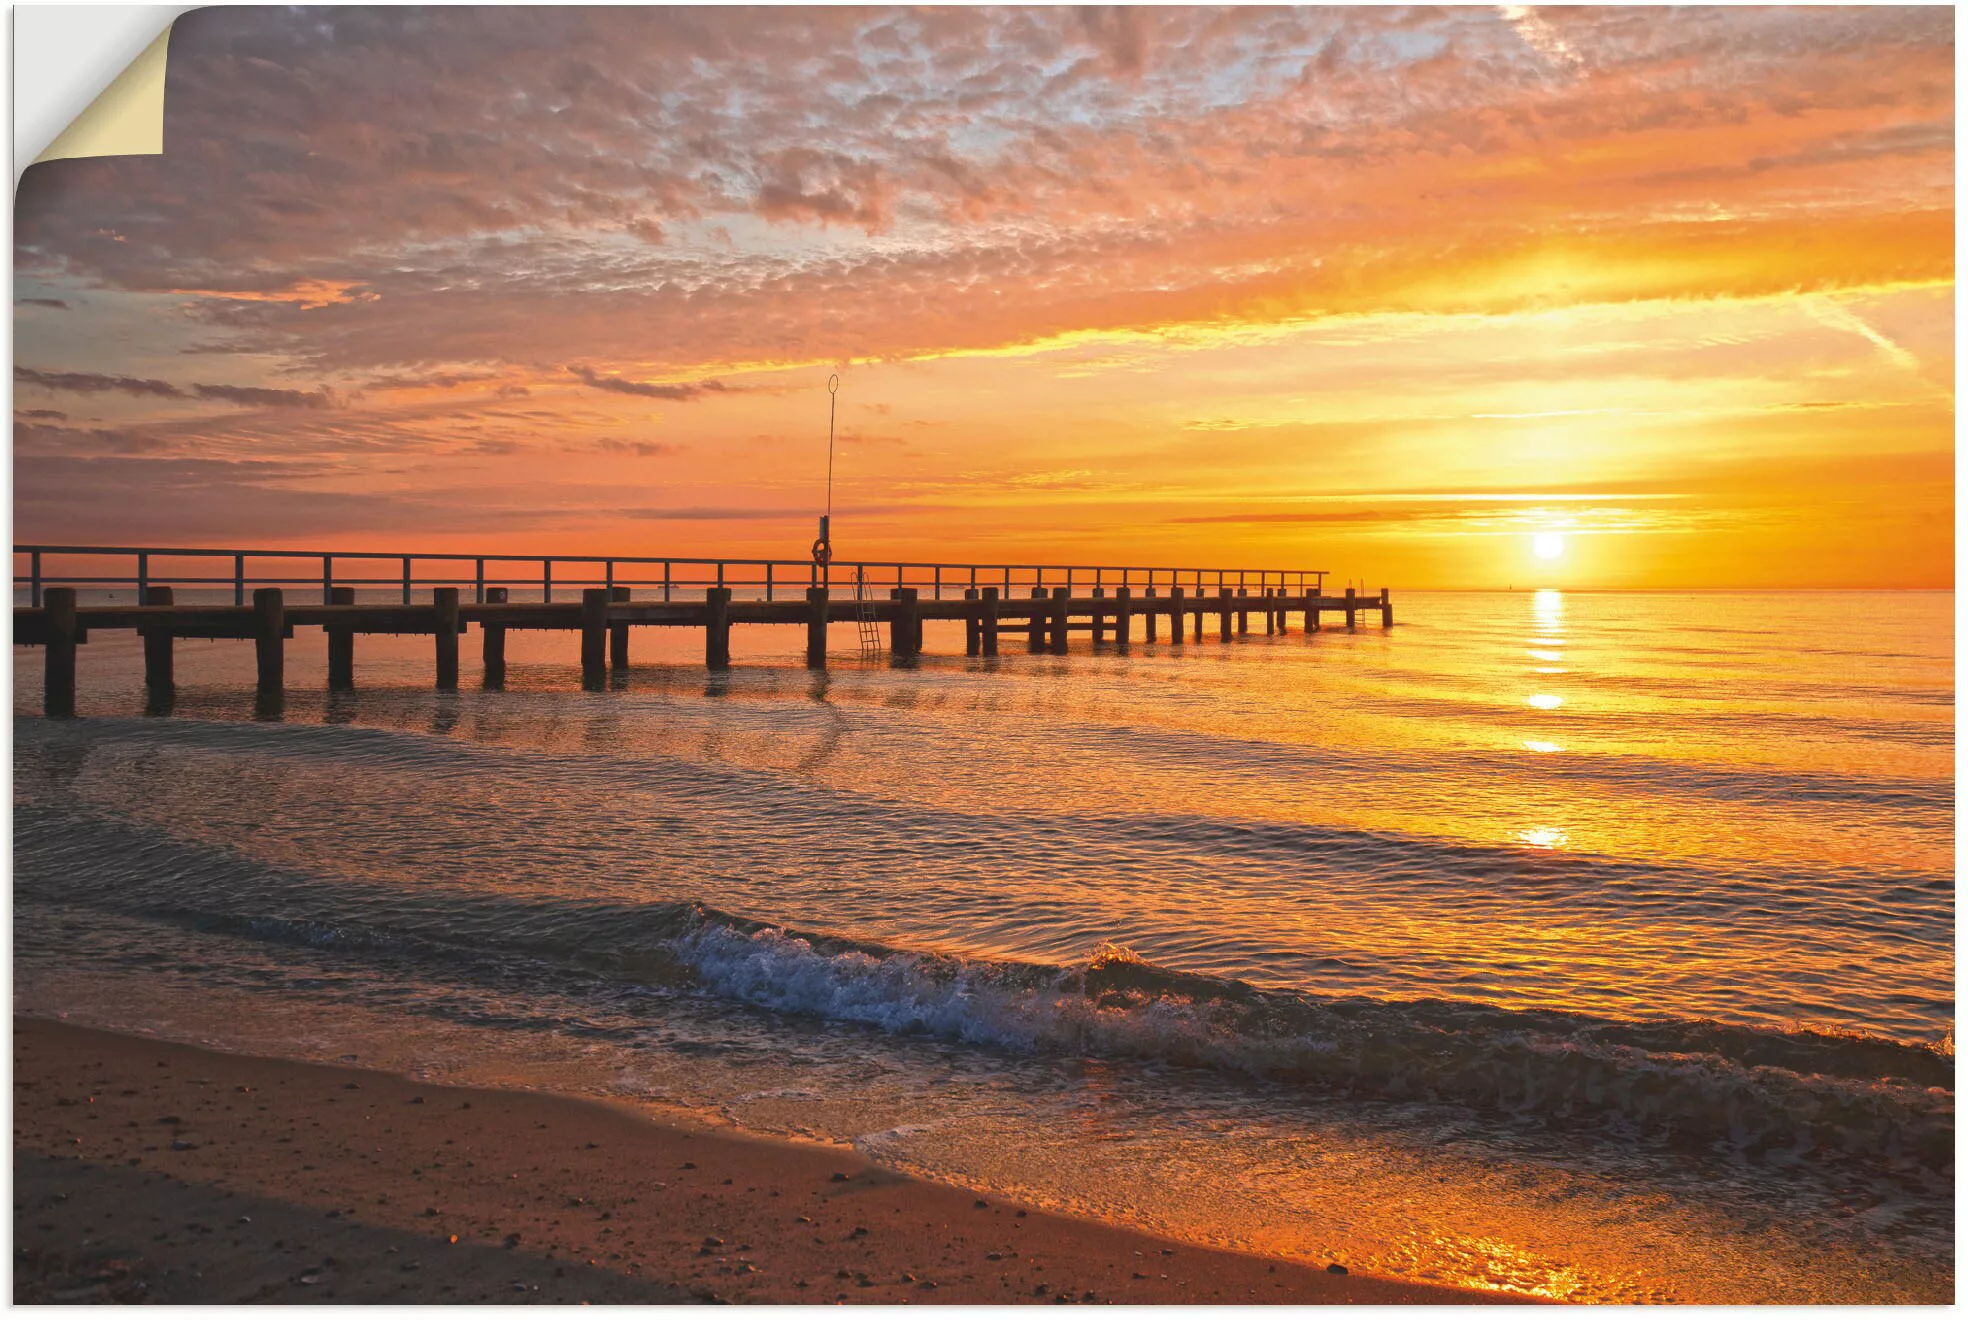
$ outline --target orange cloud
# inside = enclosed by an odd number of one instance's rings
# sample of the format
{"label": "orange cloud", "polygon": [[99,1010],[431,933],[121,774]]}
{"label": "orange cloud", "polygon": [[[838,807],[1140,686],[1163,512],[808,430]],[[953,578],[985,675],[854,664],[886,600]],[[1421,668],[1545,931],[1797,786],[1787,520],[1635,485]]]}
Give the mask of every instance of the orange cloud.
{"label": "orange cloud", "polygon": [[16,336],[27,389],[63,395],[17,430],[17,523],[25,535],[226,539],[245,507],[278,509],[262,536],[384,536],[761,553],[804,545],[824,463],[826,376],[881,423],[839,426],[838,543],[873,554],[1201,558],[1372,563],[1405,584],[1489,585],[1539,525],[1564,523],[1578,583],[1951,581],[1951,486],[1930,489],[1953,447],[1953,20],[1943,8],[882,10],[617,9],[196,10],[175,29],[165,156],[36,164],[18,191]]}

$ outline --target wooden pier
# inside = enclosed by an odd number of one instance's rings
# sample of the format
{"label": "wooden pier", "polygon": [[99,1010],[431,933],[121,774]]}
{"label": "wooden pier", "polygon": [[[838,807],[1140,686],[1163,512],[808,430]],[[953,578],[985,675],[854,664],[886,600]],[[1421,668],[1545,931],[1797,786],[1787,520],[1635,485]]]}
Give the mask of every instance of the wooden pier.
{"label": "wooden pier", "polygon": [[[1317,632],[1328,615],[1353,630],[1363,615],[1394,622],[1389,592],[1326,594],[1322,571],[881,563],[834,564],[828,570],[782,561],[482,556],[391,556],[304,552],[16,546],[32,567],[15,585],[29,588],[32,603],[14,609],[14,643],[45,650],[44,708],[51,717],[74,714],[76,653],[93,632],[133,631],[143,638],[146,684],[155,697],[172,691],[176,639],[248,638],[256,644],[258,691],[278,694],[284,687],[284,644],[296,627],[319,627],[328,635],[328,687],[353,688],[359,635],[431,635],[435,687],[458,687],[460,637],[477,625],[482,641],[484,687],[504,686],[506,635],[515,629],[577,632],[583,686],[598,690],[629,667],[632,629],[642,627],[702,628],[706,667],[727,669],[734,626],[803,626],[807,667],[826,668],[828,624],[870,620],[887,631],[889,657],[906,663],[922,653],[925,621],[962,621],[966,656],[999,656],[1008,632],[1027,653],[1067,654],[1069,634],[1087,632],[1096,645],[1199,644],[1207,631],[1223,642],[1251,633],[1253,615],[1267,635],[1287,632],[1294,615],[1306,632]],[[195,562],[217,556],[233,559],[232,604],[179,603],[178,587],[213,588],[215,579],[192,572],[161,580],[166,561]],[[302,558],[322,563],[319,604],[288,599],[292,578],[247,578],[246,560]],[[401,601],[359,603],[357,586],[377,587],[375,577],[336,580],[333,563],[385,559],[401,564]],[[474,563],[471,587],[414,577],[413,562]],[[51,572],[51,560],[98,560],[134,557],[136,573]],[[578,589],[579,600],[553,600],[555,564],[601,566],[605,580],[561,577],[562,594]],[[110,594],[131,589],[140,604],[81,604],[77,593]],[[542,564],[541,577],[500,576],[500,565]],[[538,583],[541,600],[513,600],[514,586]],[[785,598],[801,568],[809,579],[796,599]],[[660,583],[646,570],[661,565]]]}

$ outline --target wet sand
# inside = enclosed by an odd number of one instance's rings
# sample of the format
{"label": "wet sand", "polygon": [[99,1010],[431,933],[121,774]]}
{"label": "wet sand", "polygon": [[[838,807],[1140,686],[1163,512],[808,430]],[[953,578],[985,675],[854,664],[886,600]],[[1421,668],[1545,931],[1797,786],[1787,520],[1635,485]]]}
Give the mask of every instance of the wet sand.
{"label": "wet sand", "polygon": [[1355,1275],[1167,1241],[1098,1222],[1063,1217],[886,1172],[849,1152],[666,1125],[624,1106],[532,1093],[438,1087],[379,1072],[231,1055],[35,1019],[15,1018],[15,1302],[749,1302],[800,1303],[1451,1303],[1525,1300]]}

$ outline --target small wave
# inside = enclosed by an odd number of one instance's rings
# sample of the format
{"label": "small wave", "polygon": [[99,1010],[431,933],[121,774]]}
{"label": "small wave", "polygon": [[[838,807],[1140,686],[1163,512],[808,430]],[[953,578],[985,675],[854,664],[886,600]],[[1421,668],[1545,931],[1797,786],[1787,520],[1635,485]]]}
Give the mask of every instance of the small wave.
{"label": "small wave", "polygon": [[[696,991],[780,1011],[1026,1051],[1149,1059],[1387,1098],[1450,1098],[1544,1121],[1595,1124],[1610,1131],[1765,1148],[1845,1150],[1944,1170],[1952,1161],[1952,1053],[1873,1037],[1666,1019],[1638,1022],[1445,1000],[1336,995],[1336,969],[1294,967],[1309,976],[1290,989],[1168,970],[1112,948],[1073,965],[954,957],[854,943],[740,918],[692,904],[492,891],[431,885],[412,891],[286,869],[72,804],[18,796],[15,805],[16,902],[90,906],[277,943],[331,948],[462,976],[483,960],[517,959],[552,985],[586,974],[600,987]],[[1329,865],[1384,876],[1397,861],[1410,900],[1432,876],[1489,874],[1483,849],[1297,825],[1163,817],[1103,821],[1101,836],[1124,838],[1135,853],[1174,837],[1218,855],[1306,858],[1320,839]],[[1594,877],[1650,879],[1684,904],[1701,901],[1702,874],[1692,869],[1555,858],[1535,862],[1590,894]],[[887,838],[930,834],[889,817]],[[85,757],[44,758],[71,776]],[[631,858],[589,856],[589,868]]]}
{"label": "small wave", "polygon": [[1887,1160],[1909,1159],[1934,1172],[1952,1166],[1952,1059],[1950,1051],[1829,1032],[1780,1032],[1674,1020],[1625,1023],[1565,1013],[1506,1010],[1441,1000],[1397,1002],[1280,992],[1153,966],[1120,947],[1105,946],[1077,966],[984,961],[883,949],[739,921],[703,909],[672,944],[702,991],[779,1011],[1010,1049],[1151,1060],[1396,1099],[1453,1099],[1520,1116],[1600,1126],[1618,1135],[1733,1145],[1744,1150],[1822,1151]]}
{"label": "small wave", "polygon": [[[1507,777],[1530,783],[1585,784],[1738,803],[1838,805],[1916,816],[1950,809],[1954,800],[1953,780],[1913,775],[1890,777],[1753,763],[1701,763],[1638,753],[1576,753],[1563,757],[1528,758],[1463,749],[1455,757],[1460,773]],[[1407,779],[1431,780],[1442,775],[1441,761],[1409,752],[1133,726],[1088,725],[1053,733],[1107,750],[1123,747],[1151,763],[1188,766],[1207,765],[1220,775],[1322,784],[1338,773],[1392,783]],[[1433,698],[1381,698],[1380,703],[1417,719],[1442,716]],[[1463,718],[1518,726],[1516,710],[1456,703]],[[1828,722],[1828,731],[1842,733],[1854,727],[1850,720]],[[1908,730],[1895,725],[1895,741],[1917,741]],[[1943,724],[1944,745],[1952,745],[1952,726]],[[1730,717],[1749,721],[1754,712]]]}

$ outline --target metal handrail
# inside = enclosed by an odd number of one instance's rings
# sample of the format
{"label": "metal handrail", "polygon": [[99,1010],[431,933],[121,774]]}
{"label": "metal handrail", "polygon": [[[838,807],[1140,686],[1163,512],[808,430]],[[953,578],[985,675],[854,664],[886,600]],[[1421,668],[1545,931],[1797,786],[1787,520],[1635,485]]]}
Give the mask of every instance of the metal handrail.
{"label": "metal handrail", "polygon": [[[406,605],[416,587],[472,583],[482,604],[486,587],[540,587],[543,601],[551,601],[554,587],[660,587],[666,601],[677,591],[708,587],[761,588],[770,601],[776,587],[825,586],[844,575],[861,589],[928,585],[935,600],[945,592],[980,587],[1044,586],[1049,572],[1055,585],[1073,586],[1075,573],[1090,588],[1175,586],[1296,589],[1322,592],[1326,570],[1075,564],[954,563],[900,560],[836,561],[825,569],[805,560],[616,555],[557,555],[324,551],[191,547],[137,547],[16,544],[13,554],[28,557],[28,573],[15,573],[14,586],[28,585],[32,606],[41,606],[43,588],[52,585],[104,588],[133,585],[141,594],[151,585],[232,586],[236,605],[245,603],[247,586],[320,586],[327,604],[335,586],[400,588]],[[48,572],[45,556],[121,557],[135,559],[133,576]],[[151,559],[230,558],[234,572],[227,578],[151,572]],[[317,560],[321,574],[302,578],[247,574],[247,560]],[[353,577],[334,571],[337,560],[394,562],[402,570],[388,577]],[[471,575],[418,576],[419,563],[472,563]],[[487,565],[538,564],[538,576],[487,576]],[[617,566],[662,567],[662,578],[629,578],[617,574]],[[555,566],[601,566],[602,576],[555,576]],[[679,575],[678,570],[712,569],[706,576]],[[763,570],[763,576],[732,575],[733,570]],[[788,570],[775,581],[775,570]]]}

